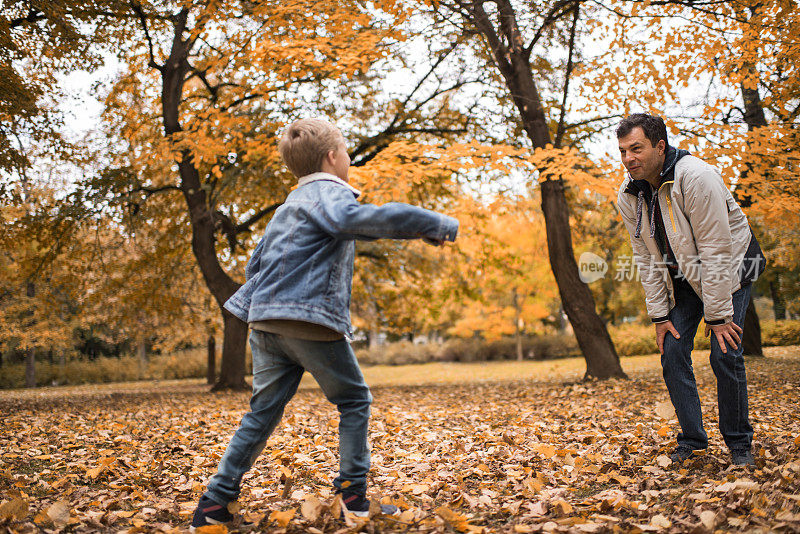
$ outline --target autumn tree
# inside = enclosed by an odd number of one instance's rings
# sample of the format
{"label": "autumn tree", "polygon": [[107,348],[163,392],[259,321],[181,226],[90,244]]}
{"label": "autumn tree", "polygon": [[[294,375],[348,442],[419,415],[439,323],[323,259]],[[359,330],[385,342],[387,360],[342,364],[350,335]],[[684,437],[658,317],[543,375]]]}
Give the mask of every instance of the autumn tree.
{"label": "autumn tree", "polygon": [[[440,96],[465,82],[461,79],[428,85],[422,81],[436,77],[432,69],[423,73],[406,95],[385,99],[376,88],[384,74],[371,67],[391,55],[392,48],[403,37],[396,27],[405,15],[397,4],[383,3],[379,14],[354,3],[276,5],[231,2],[223,5],[190,3],[166,7],[160,4],[132,3],[126,16],[117,21],[121,38],[136,44],[116,51],[126,66],[107,95],[105,116],[107,134],[121,150],[103,156],[109,163],[91,187],[95,199],[125,198],[135,208],[158,196],[183,205],[181,214],[157,224],[181,225],[191,233],[186,236],[205,283],[222,313],[224,328],[221,375],[216,387],[242,387],[244,383],[244,354],[247,326],[221,307],[239,285],[238,277],[256,234],[295,183],[276,155],[277,136],[282,126],[295,118],[313,113],[339,118],[350,144],[355,167],[363,167],[364,184],[373,185],[368,176],[389,169],[377,156],[390,154],[393,140],[412,138],[451,138],[467,131],[461,116]],[[395,169],[390,176],[418,196],[440,193],[443,175],[423,183],[397,174]],[[406,151],[396,157],[405,160],[418,157]],[[413,150],[421,154],[425,146]],[[369,200],[380,199],[377,192]]]}
{"label": "autumn tree", "polygon": [[9,0],[0,7],[0,170],[19,178],[32,164],[30,149],[32,144],[39,144],[47,147],[51,155],[61,158],[74,154],[69,142],[62,135],[62,111],[58,107],[58,102],[64,95],[57,75],[76,69],[94,69],[102,63],[101,48],[93,46],[108,43],[109,31],[98,15],[114,13],[121,2],[114,0],[72,0],[61,2],[33,2],[22,0]]}
{"label": "autumn tree", "polygon": [[[564,308],[575,330],[579,345],[587,363],[586,376],[605,378],[624,375],[618,357],[604,323],[596,313],[594,299],[587,285],[581,281],[574,255],[570,225],[570,211],[566,198],[567,178],[579,163],[573,159],[565,158],[562,149],[570,146],[576,138],[576,128],[598,118],[596,116],[571,125],[566,112],[570,95],[570,85],[577,55],[582,1],[539,2],[516,6],[509,0],[499,0],[495,2],[454,0],[432,3],[434,13],[444,25],[449,24],[462,34],[475,34],[479,36],[485,61],[492,66],[507,92],[505,98],[512,103],[517,123],[530,143],[530,148],[538,153],[539,165],[536,170],[536,182],[539,187],[545,223],[550,262]],[[561,81],[561,87],[554,88],[551,81],[556,75]],[[561,50],[564,61],[556,60],[557,50]]]}
{"label": "autumn tree", "polygon": [[[473,291],[447,308],[454,321],[448,330],[449,334],[461,337],[471,337],[478,333],[485,339],[491,340],[506,336],[513,337],[516,343],[517,359],[523,360],[522,337],[542,330],[543,320],[556,314],[559,308],[558,296],[548,264],[546,242],[540,238],[544,233],[543,219],[534,199],[526,197],[509,198],[505,195],[485,205],[486,215],[481,222],[482,230],[468,232],[462,247],[468,260],[479,265],[474,271]],[[463,265],[457,265],[465,274],[470,271]]]}

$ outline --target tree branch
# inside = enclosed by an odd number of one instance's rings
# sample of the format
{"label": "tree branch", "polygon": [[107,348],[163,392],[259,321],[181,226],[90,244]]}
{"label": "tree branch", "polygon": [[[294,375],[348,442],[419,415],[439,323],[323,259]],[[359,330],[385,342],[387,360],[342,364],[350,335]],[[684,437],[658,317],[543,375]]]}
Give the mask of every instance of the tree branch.
{"label": "tree branch", "polygon": [[167,191],[181,191],[180,187],[173,185],[166,185],[162,186],[153,188],[142,186],[135,188],[128,192],[129,195],[135,192],[146,192],[148,197],[153,196],[151,195]]}
{"label": "tree branch", "polygon": [[47,18],[45,14],[41,11],[37,9],[33,8],[29,10],[29,14],[25,17],[13,19],[9,21],[9,25],[12,29],[22,25],[27,22],[28,23],[34,23]]}
{"label": "tree branch", "polygon": [[264,208],[249,218],[245,221],[235,226],[235,231],[236,235],[246,232],[250,231],[250,227],[264,217],[275,210],[283,204],[282,202],[278,202]]}
{"label": "tree branch", "polygon": [[149,60],[148,65],[162,72],[163,65],[160,65],[155,61],[154,48],[151,36],[150,36],[147,24],[147,19],[140,3],[135,0],[131,0],[130,5],[133,10],[138,16],[148,44],[149,56]]}
{"label": "tree branch", "polygon": [[560,148],[565,131],[564,125],[568,94],[570,80],[573,69],[573,58],[575,43],[575,39],[576,29],[580,11],[580,3],[575,3],[573,7],[574,11],[572,25],[570,31],[568,59],[566,69],[561,108],[554,144],[555,148]]}
{"label": "tree branch", "polygon": [[573,2],[578,6],[580,2],[575,0],[561,0],[556,2],[548,13],[529,44],[524,51],[524,56],[527,61],[529,61],[532,50],[547,28],[553,23],[571,10],[569,9],[563,9]]}
{"label": "tree branch", "polygon": [[357,159],[355,154],[351,155],[352,167],[361,167],[373,159],[389,146],[391,136],[404,133],[425,133],[437,135],[454,134],[467,133],[467,128],[455,128],[451,129],[443,128],[400,128],[389,131],[385,131],[369,139],[373,142],[367,145],[366,141],[360,145],[358,155],[367,154]]}

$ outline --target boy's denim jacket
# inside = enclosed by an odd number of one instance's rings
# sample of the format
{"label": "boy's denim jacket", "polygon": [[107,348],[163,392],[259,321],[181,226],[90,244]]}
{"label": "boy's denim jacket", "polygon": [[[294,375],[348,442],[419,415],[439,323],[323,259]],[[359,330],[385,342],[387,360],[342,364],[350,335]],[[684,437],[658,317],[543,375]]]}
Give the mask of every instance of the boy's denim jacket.
{"label": "boy's denim jacket", "polygon": [[430,238],[439,241],[455,241],[458,228],[457,219],[403,203],[390,203],[380,206],[356,202],[359,192],[336,176],[324,173],[316,173],[300,179],[298,188],[291,192],[284,203],[275,213],[246,267],[246,282],[225,304],[225,308],[240,319],[248,323],[272,319],[290,319],[320,324],[352,338],[349,312],[355,248],[354,240]]}

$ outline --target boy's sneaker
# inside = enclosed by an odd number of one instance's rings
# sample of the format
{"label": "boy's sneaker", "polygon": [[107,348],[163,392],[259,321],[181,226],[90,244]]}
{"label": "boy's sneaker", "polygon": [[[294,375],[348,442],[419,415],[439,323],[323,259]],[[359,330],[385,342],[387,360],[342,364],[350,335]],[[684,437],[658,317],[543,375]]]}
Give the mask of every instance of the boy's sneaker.
{"label": "boy's sneaker", "polygon": [[692,457],[694,450],[691,448],[684,445],[678,445],[671,454],[670,457],[671,460],[676,463],[680,463]]}
{"label": "boy's sneaker", "polygon": [[190,532],[194,532],[196,528],[203,526],[222,524],[227,523],[233,520],[234,516],[227,510],[227,506],[223,506],[208,498],[205,495],[201,497],[194,514],[190,528]]}
{"label": "boy's sneaker", "polygon": [[[345,491],[341,493],[344,509],[348,512],[358,517],[369,517],[370,501],[364,494],[353,493]],[[393,505],[380,504],[381,513],[385,515],[399,515],[400,511],[398,507]]]}
{"label": "boy's sneaker", "polygon": [[731,456],[733,465],[740,466],[755,466],[754,457],[749,449],[744,449],[740,450],[731,450]]}

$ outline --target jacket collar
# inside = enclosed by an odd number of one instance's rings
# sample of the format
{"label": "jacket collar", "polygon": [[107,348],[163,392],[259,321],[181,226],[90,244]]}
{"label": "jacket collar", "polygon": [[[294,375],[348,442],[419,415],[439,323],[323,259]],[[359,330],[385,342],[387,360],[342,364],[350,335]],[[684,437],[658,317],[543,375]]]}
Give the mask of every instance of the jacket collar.
{"label": "jacket collar", "polygon": [[[661,173],[660,172],[661,183],[667,180],[674,172],[675,163],[690,153],[686,150],[678,149],[670,146],[667,151]],[[647,180],[635,180],[628,174],[629,179],[624,191],[635,196],[642,192],[648,200],[651,195],[651,189]]]}
{"label": "jacket collar", "polygon": [[361,195],[361,191],[353,187],[348,183],[336,176],[335,175],[323,172],[317,172],[301,177],[298,181],[298,187],[301,187],[309,183],[317,181],[331,181],[341,185],[349,189],[357,199]]}

